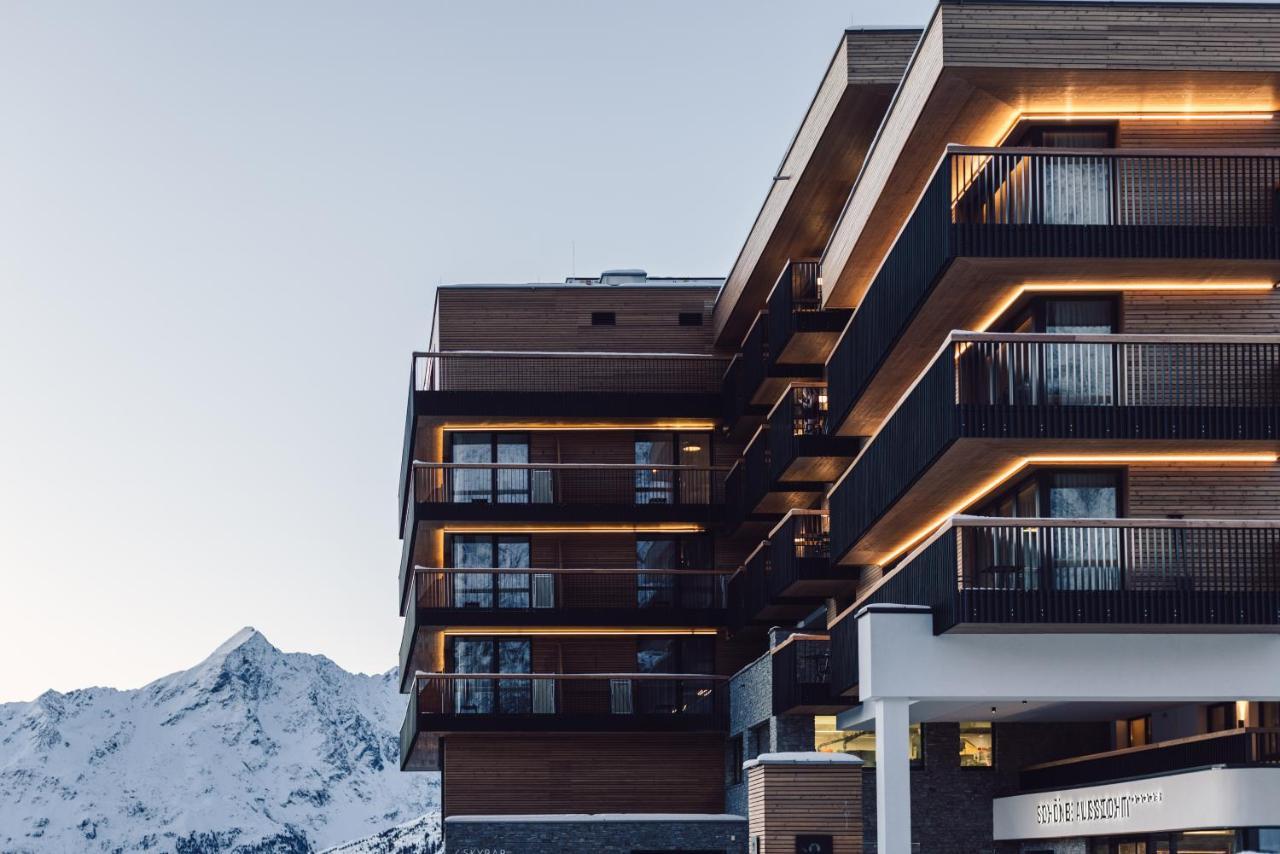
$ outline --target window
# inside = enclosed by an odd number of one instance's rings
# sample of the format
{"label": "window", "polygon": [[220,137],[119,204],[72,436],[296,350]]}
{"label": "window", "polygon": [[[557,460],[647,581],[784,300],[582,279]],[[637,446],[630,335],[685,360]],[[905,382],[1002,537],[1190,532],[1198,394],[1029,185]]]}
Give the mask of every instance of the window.
{"label": "window", "polygon": [[699,312],[679,312],[679,326],[703,326],[703,315]]}
{"label": "window", "polygon": [[769,753],[771,749],[770,742],[770,722],[767,720],[750,728],[749,732],[751,741],[750,748],[750,757],[755,758],[762,754]]}
{"label": "window", "polygon": [[1215,704],[1207,707],[1206,714],[1206,732],[1216,732],[1233,729],[1244,726],[1247,715],[1247,704],[1243,703],[1230,702]]}
{"label": "window", "polygon": [[[867,767],[874,767],[876,760],[876,744],[874,731],[841,730],[836,728],[836,716],[814,716],[814,749],[819,752],[834,752],[849,753],[862,759]],[[922,724],[909,724],[908,740],[909,758],[912,766],[924,765]]]}
{"label": "window", "polygon": [[[527,674],[531,672],[531,641],[523,638],[497,638],[478,636],[458,636],[450,638],[448,653],[451,672],[463,674]],[[452,680],[455,714],[522,714],[530,712],[532,707],[532,681],[528,679],[508,679],[479,678]]]}
{"label": "window", "polygon": [[[449,443],[449,462],[465,466],[446,470],[452,503],[528,503],[530,499],[528,460],[528,435],[521,433],[452,432]],[[509,466],[505,468],[491,468],[494,463]],[[465,464],[476,464],[472,469]]]}
{"label": "window", "polygon": [[[451,574],[453,585],[451,596],[453,607],[486,609],[499,608],[523,609],[531,607],[531,578],[528,573],[508,572],[468,572]],[[502,569],[523,569],[530,567],[530,541],[527,536],[503,535],[452,534],[449,540],[448,556],[451,568]]]}
{"label": "window", "polygon": [[744,748],[743,742],[744,735],[740,733],[732,737],[729,744],[729,777],[731,785],[741,784],[743,780]]}
{"label": "window", "polygon": [[961,767],[993,767],[993,745],[992,724],[988,720],[978,722],[960,722],[959,727],[959,755]]}
{"label": "window", "polygon": [[615,312],[591,312],[591,324],[594,326],[612,326],[616,325],[616,316]]}

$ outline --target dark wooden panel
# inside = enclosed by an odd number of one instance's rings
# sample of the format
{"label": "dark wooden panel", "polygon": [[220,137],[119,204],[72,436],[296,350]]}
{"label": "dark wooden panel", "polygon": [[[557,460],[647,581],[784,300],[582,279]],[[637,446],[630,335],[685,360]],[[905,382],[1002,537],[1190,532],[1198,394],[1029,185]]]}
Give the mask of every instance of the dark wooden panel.
{"label": "dark wooden panel", "polygon": [[723,738],[704,735],[575,734],[562,736],[501,736],[457,735],[446,737],[443,782],[443,815],[474,814],[605,813],[723,813]]}

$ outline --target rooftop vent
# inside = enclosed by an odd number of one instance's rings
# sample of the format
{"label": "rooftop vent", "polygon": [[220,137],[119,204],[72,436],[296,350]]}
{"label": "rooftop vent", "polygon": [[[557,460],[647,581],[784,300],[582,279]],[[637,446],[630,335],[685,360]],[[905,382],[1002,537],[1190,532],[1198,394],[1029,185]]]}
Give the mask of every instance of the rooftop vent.
{"label": "rooftop vent", "polygon": [[600,284],[606,285],[646,283],[648,279],[647,271],[640,269],[613,269],[604,271],[600,277]]}

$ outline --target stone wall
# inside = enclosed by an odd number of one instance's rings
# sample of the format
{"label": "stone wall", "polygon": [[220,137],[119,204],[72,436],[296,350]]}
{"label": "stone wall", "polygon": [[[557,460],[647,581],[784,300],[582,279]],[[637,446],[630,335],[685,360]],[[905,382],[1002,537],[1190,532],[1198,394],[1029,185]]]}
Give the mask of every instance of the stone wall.
{"label": "stone wall", "polygon": [[[911,770],[913,842],[918,843],[921,854],[1020,854],[1021,846],[1016,843],[993,843],[992,799],[1018,792],[1018,770],[1029,765],[1110,749],[1110,723],[996,723],[993,727],[994,767],[962,767],[959,762],[959,723],[936,723],[923,725],[923,763]],[[870,767],[863,776],[864,846],[867,852],[876,852],[875,775]]]}
{"label": "stone wall", "polygon": [[539,818],[514,816],[503,819],[461,816],[449,817],[445,822],[444,854],[469,854],[483,852],[491,854],[633,854],[638,851],[651,852],[696,850],[726,854],[747,854],[747,824],[745,818],[731,815],[698,817],[601,815],[597,816]]}

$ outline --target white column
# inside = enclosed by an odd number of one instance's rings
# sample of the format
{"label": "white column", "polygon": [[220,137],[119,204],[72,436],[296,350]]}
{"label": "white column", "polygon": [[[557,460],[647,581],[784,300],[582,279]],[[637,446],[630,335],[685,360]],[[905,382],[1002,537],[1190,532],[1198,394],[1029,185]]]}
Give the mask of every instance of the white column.
{"label": "white column", "polygon": [[900,699],[876,700],[875,707],[876,754],[877,854],[911,854],[910,756],[909,749],[909,701]]}

